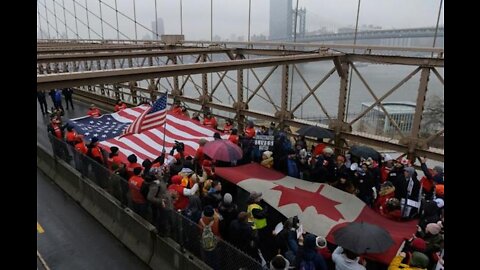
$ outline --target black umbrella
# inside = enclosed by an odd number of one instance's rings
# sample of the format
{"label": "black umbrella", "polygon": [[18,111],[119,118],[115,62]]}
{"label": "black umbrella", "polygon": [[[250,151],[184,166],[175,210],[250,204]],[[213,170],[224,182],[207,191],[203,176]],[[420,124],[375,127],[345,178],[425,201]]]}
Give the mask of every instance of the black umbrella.
{"label": "black umbrella", "polygon": [[336,244],[357,254],[374,253],[379,253],[384,252],[390,248],[394,243],[394,242],[389,232],[382,228],[372,224],[361,222],[352,222],[346,226],[337,230],[333,234]]}
{"label": "black umbrella", "polygon": [[334,138],[334,134],[330,131],[324,128],[316,126],[305,126],[301,128],[296,132],[300,135],[312,137],[321,138]]}
{"label": "black umbrella", "polygon": [[381,156],[379,152],[372,148],[367,146],[365,146],[355,145],[351,147],[349,152],[353,155],[358,157],[362,157],[366,159],[369,157],[370,157],[374,160],[379,161],[381,160]]}

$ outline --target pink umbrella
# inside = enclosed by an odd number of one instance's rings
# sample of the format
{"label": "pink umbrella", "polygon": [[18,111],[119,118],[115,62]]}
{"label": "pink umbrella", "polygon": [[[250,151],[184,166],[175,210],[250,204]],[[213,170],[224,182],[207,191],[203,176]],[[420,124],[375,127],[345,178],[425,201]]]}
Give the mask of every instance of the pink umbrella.
{"label": "pink umbrella", "polygon": [[242,150],[240,147],[228,140],[217,139],[206,143],[203,148],[203,152],[211,158],[215,160],[225,161],[227,162],[241,159],[243,155]]}

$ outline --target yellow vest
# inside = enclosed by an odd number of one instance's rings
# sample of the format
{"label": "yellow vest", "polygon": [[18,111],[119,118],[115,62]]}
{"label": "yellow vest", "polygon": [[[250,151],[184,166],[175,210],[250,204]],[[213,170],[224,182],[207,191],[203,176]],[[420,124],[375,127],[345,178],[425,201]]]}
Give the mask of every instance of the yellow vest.
{"label": "yellow vest", "polygon": [[261,229],[267,226],[267,222],[266,218],[261,219],[257,219],[253,217],[252,210],[255,209],[263,210],[263,208],[259,205],[255,203],[251,204],[250,204],[247,209],[248,217],[248,222],[253,223],[252,228],[253,229]]}

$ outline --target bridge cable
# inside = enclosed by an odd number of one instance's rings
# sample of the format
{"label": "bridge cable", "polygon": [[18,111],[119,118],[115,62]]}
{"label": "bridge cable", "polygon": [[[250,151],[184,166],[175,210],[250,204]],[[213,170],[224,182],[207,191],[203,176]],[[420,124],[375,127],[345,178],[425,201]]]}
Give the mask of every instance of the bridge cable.
{"label": "bridge cable", "polygon": [[[294,79],[295,69],[293,68],[295,64],[292,64],[291,67],[292,71],[290,89],[290,94],[289,111],[291,110],[292,106],[293,93],[293,89]],[[295,17],[294,22],[294,26],[293,41],[295,44],[296,40],[297,26],[298,12],[298,8],[299,0],[296,0]],[[294,45],[293,50],[295,50],[295,46]]]}
{"label": "bridge cable", "polygon": [[72,0],[74,12],[75,23],[76,31],[77,39],[80,39],[78,28],[78,20],[76,10],[76,3],[73,1]]}
{"label": "bridge cable", "polygon": [[[48,26],[50,25],[48,21],[48,15],[47,11],[46,0],[44,0],[45,4],[44,4],[46,15],[45,13],[46,18],[47,28],[48,35],[48,39],[51,39],[51,37],[50,33],[49,28]],[[52,28],[53,30],[53,27]]]}
{"label": "bridge cable", "polygon": [[[47,6],[42,3],[38,2],[39,4],[44,5],[47,12],[46,13],[47,16],[48,12],[52,13],[53,15],[53,13],[49,8],[48,10]],[[71,28],[67,26],[68,30],[69,29],[73,32],[74,32],[73,29],[71,29]],[[61,22],[64,22],[60,19],[57,19]],[[50,22],[49,24],[47,20],[47,24],[50,25]],[[53,24],[52,27],[53,29]],[[58,35],[58,30],[57,33]]]}
{"label": "bridge cable", "polygon": [[67,21],[66,19],[65,8],[65,0],[62,0],[62,4],[64,16],[64,20],[65,28],[66,39],[68,39]]}
{"label": "bridge cable", "polygon": [[[142,24],[138,22],[135,20],[131,19],[131,18],[120,11],[115,7],[115,8],[108,4],[103,1],[102,3],[106,6],[115,11],[119,14],[126,18],[127,19],[135,23],[135,25],[137,25],[141,27],[146,30],[146,31],[156,35],[156,33],[152,30],[148,28]],[[118,18],[117,20],[117,25],[118,23]],[[130,37],[129,39],[131,40]]]}
{"label": "bridge cable", "polygon": [[[441,0],[439,6],[439,11],[438,13],[436,25],[434,38],[432,47],[435,48],[437,35],[438,31],[440,16],[441,16],[441,12],[442,8],[443,0]],[[433,57],[433,52],[432,50],[431,57]]]}
{"label": "bridge cable", "polygon": [[62,37],[60,34],[59,36],[58,27],[57,18],[55,4],[55,0],[52,0],[53,4],[53,8],[54,12],[53,14],[55,19],[55,26],[57,33],[57,39],[59,38],[60,35],[60,39]]}
{"label": "bridge cable", "polygon": [[[118,28],[117,27],[117,32],[125,37],[130,40],[132,39],[126,35],[118,30]],[[110,24],[109,23],[105,21],[105,24],[109,26],[113,29],[115,30],[115,27]],[[85,7],[81,5],[82,4],[76,2],[76,0],[73,0],[73,2],[77,3],[80,7],[85,8]],[[99,18],[96,14],[89,10],[87,11],[93,14],[92,15],[96,16],[95,17]],[[101,38],[102,38],[100,34],[96,33],[92,28],[92,30],[95,34]],[[83,23],[83,24],[87,26],[86,24],[79,19],[79,21]]]}
{"label": "bridge cable", "polygon": [[[89,19],[88,12],[91,12],[88,9],[88,5],[87,0],[85,0],[85,7],[84,7],[86,11],[87,27],[88,31],[88,35],[89,39],[91,39],[90,30]],[[99,37],[101,38],[100,34]]]}
{"label": "bridge cable", "polygon": [[[349,83],[347,99],[346,103],[345,114],[343,121],[347,122],[348,118],[348,114],[350,98],[351,93],[352,75],[352,68],[349,64]],[[356,45],[357,35],[358,30],[359,14],[360,10],[361,0],[358,0],[357,12],[356,19],[356,24],[355,29],[354,40],[353,45]],[[353,49],[353,53],[355,53],[355,46]]]}

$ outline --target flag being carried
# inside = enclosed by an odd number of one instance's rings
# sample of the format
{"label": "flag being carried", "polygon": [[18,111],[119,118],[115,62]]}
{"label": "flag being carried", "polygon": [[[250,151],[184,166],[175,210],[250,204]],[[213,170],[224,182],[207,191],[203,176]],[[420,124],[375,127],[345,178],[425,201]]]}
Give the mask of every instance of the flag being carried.
{"label": "flag being carried", "polygon": [[124,132],[123,136],[141,133],[146,130],[159,127],[164,125],[166,120],[166,113],[167,95],[163,94],[157,100],[150,109],[145,110]]}

